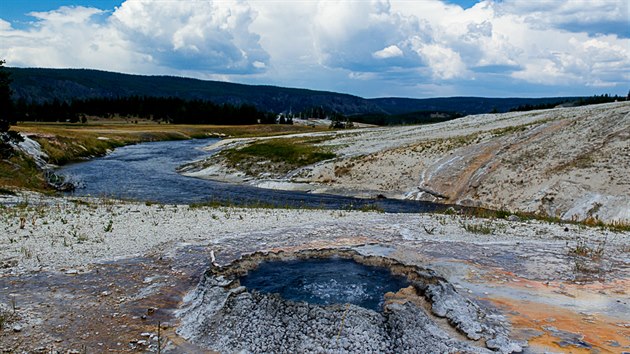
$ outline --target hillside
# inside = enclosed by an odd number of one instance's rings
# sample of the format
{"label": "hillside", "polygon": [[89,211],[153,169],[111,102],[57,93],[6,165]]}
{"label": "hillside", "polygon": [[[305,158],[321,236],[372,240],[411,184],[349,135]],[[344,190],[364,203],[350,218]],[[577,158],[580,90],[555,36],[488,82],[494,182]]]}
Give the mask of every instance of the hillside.
{"label": "hillside", "polygon": [[13,81],[14,100],[23,99],[37,102],[57,100],[64,101],[89,98],[110,97],[147,96],[210,100],[216,103],[228,103],[237,105],[244,103],[253,104],[259,109],[267,111],[282,112],[286,110],[300,111],[305,109],[324,105],[329,109],[345,114],[356,113],[383,112],[377,105],[357,96],[330,92],[268,86],[247,85],[215,81],[207,81],[188,78],[165,76],[142,76],[83,69],[68,69],[8,68]]}
{"label": "hillside", "polygon": [[463,115],[485,113],[495,110],[504,112],[522,105],[535,105],[572,100],[576,98],[501,98],[459,97],[420,99],[402,98],[385,98],[367,99],[347,94],[332,92],[270,86],[237,84],[233,83],[167,76],[143,76],[84,69],[7,68],[13,80],[14,99],[32,102],[70,101],[76,99],[110,97],[147,96],[210,100],[216,103],[252,104],[261,111],[284,112],[289,111],[298,112],[315,107],[320,107],[330,112],[335,112],[347,115],[375,114],[388,116],[406,114],[414,112],[455,112]]}
{"label": "hillside", "polygon": [[[596,219],[611,222],[628,222],[630,218],[630,198],[628,180],[630,159],[628,142],[630,138],[630,101],[579,107],[470,116],[451,121],[428,125],[362,129],[344,133],[329,133],[326,138],[319,134],[320,146],[332,150],[338,157],[280,175],[269,175],[274,171],[266,171],[247,182],[260,187],[305,190],[318,193],[340,194],[371,198],[378,196],[433,201],[540,214],[570,220]],[[198,163],[197,170],[189,168],[187,175],[212,179],[235,172],[221,167],[224,163],[212,159]],[[237,140],[220,142],[226,147],[240,144]]]}

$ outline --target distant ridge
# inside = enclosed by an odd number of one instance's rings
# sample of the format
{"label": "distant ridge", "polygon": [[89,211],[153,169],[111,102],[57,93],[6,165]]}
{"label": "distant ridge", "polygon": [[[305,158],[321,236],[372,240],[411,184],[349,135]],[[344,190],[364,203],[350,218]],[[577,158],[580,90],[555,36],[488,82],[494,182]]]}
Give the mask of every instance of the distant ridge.
{"label": "distant ridge", "polygon": [[262,111],[285,112],[290,111],[297,112],[316,107],[346,115],[376,114],[395,115],[424,111],[456,112],[462,114],[487,113],[494,110],[504,112],[521,105],[537,105],[577,99],[576,97],[523,98],[501,98],[459,97],[422,99],[402,98],[383,98],[367,99],[352,95],[332,92],[261,85],[250,85],[167,76],[149,76],[126,74],[87,69],[7,68],[13,80],[11,87],[14,91],[14,99],[32,102],[70,101],[75,99],[106,97],[150,96],[208,100],[221,104],[252,104]]}

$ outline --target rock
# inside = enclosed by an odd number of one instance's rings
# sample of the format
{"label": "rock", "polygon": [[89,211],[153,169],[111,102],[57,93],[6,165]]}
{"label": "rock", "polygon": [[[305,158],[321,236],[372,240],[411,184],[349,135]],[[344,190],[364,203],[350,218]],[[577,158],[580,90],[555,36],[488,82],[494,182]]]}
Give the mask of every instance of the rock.
{"label": "rock", "polygon": [[507,220],[513,222],[517,222],[521,221],[521,218],[516,215],[512,215],[508,216]]}
{"label": "rock", "polygon": [[17,333],[17,332],[21,332],[23,329],[24,328],[20,325],[14,325],[12,328],[13,331]]}
{"label": "rock", "polygon": [[47,165],[48,155],[42,151],[41,145],[36,141],[25,135],[21,133],[20,134],[24,140],[18,143],[17,148],[24,152],[32,157],[36,165],[41,168],[45,168]]}
{"label": "rock", "polygon": [[70,192],[75,190],[76,188],[75,184],[69,182],[65,182],[58,185],[54,185],[54,186],[57,191],[64,192]]}
{"label": "rock", "polygon": [[523,351],[522,346],[518,343],[514,342],[503,336],[499,336],[486,342],[486,346],[490,349],[497,350],[502,353],[519,353]]}
{"label": "rock", "polygon": [[74,269],[70,269],[66,271],[65,274],[70,275],[77,275],[79,273],[78,270]]}

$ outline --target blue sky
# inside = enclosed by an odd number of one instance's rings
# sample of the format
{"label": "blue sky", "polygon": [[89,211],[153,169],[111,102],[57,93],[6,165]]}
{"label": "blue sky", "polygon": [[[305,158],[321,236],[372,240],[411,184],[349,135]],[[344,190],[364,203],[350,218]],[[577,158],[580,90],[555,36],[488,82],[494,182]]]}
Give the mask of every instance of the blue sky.
{"label": "blue sky", "polygon": [[521,97],[588,95],[605,93],[626,95],[630,87],[630,11],[626,0],[444,0],[376,0],[370,1],[266,0],[5,0],[0,3],[0,56],[9,66],[28,67],[85,68],[151,75],[173,75],[254,84],[266,84],[346,92],[366,97],[402,96],[407,97],[466,96]]}

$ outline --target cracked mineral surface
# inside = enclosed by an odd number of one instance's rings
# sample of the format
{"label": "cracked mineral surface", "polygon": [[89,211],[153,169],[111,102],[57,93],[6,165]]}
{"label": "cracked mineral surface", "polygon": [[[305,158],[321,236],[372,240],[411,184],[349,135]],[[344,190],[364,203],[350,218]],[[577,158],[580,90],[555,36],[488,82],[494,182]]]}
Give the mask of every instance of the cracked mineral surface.
{"label": "cracked mineral surface", "polygon": [[[294,254],[255,255],[237,261],[235,265],[211,269],[194,292],[190,294],[180,314],[183,323],[178,333],[197,345],[221,352],[273,352],[284,353],[307,352],[334,352],[441,353],[454,352],[489,353],[494,351],[502,353],[522,352],[522,344],[508,338],[510,330],[504,317],[482,308],[458,293],[453,286],[430,269],[406,266],[394,260],[371,256],[366,258],[356,251],[339,249],[335,250],[304,251]],[[234,274],[247,271],[247,267],[266,258],[303,259],[309,256],[333,256],[352,257],[355,261],[391,267],[411,280],[413,285],[397,294],[389,293],[382,312],[350,304],[319,305],[285,300],[277,294],[265,294],[245,289]],[[452,328],[443,328],[444,324],[433,317],[444,318]],[[426,311],[420,304],[426,301],[431,311]],[[452,332],[453,327],[462,334]]]}

